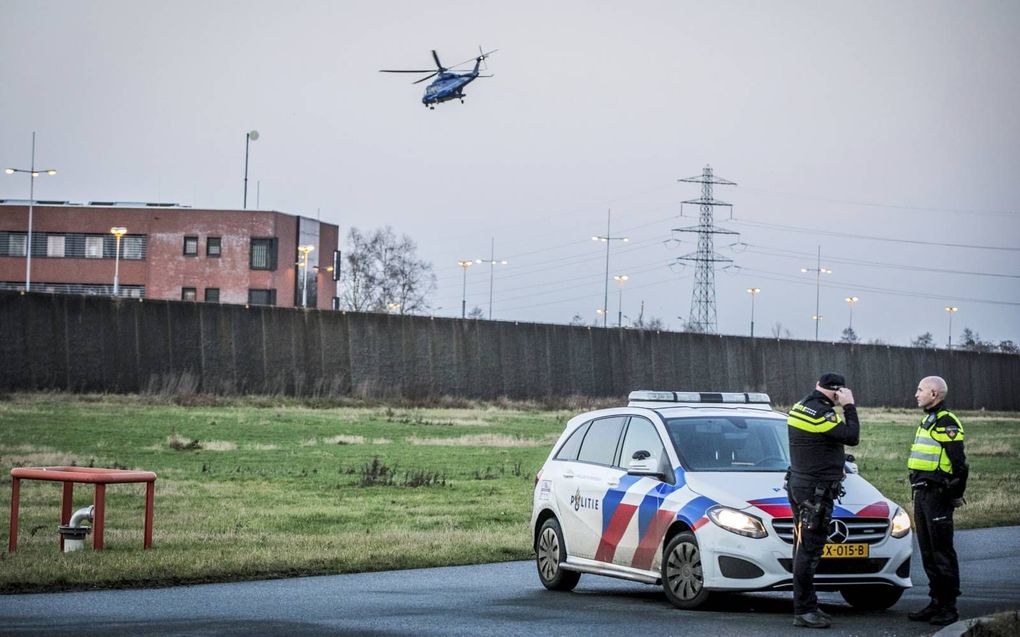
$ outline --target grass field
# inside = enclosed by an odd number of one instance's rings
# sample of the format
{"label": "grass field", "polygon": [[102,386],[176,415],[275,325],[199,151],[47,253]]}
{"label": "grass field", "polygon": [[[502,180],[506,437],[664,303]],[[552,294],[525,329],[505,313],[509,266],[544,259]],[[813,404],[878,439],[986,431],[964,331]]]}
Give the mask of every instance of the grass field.
{"label": "grass field", "polygon": [[[393,408],[384,406],[312,408],[281,399],[237,399],[187,407],[149,396],[6,395],[0,404],[0,535],[9,536],[10,467],[70,465],[144,469],[157,472],[154,549],[142,552],[143,485],[111,485],[107,490],[106,551],[59,554],[56,535],[61,490],[59,483],[23,481],[18,552],[0,554],[0,592],[149,585],[322,574],[525,559],[531,558],[528,524],[535,475],[569,416],[587,407],[573,404],[571,410],[549,411],[530,405],[471,405],[442,409]],[[961,414],[972,468],[967,506],[957,512],[959,528],[1020,524],[1020,414]],[[910,502],[904,462],[918,418],[915,412],[863,410],[864,432],[856,453],[861,473],[901,505]],[[76,485],[74,509],[91,504],[92,486]]]}

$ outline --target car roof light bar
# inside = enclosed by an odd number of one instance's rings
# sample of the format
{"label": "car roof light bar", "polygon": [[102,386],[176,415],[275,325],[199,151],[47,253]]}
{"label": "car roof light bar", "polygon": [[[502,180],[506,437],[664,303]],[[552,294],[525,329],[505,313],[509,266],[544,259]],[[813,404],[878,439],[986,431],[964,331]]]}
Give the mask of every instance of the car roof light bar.
{"label": "car roof light bar", "polygon": [[770,398],[767,394],[758,392],[747,393],[733,392],[705,392],[636,390],[630,393],[628,398],[631,404],[648,403],[697,403],[716,404],[720,403],[743,404],[770,404]]}

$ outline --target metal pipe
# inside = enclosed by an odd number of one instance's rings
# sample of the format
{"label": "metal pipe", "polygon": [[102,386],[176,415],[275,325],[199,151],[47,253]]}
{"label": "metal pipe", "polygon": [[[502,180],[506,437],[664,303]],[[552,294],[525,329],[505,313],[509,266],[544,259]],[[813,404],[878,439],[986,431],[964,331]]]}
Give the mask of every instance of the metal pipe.
{"label": "metal pipe", "polygon": [[83,522],[87,520],[91,522],[93,519],[94,505],[90,505],[81,509],[80,509],[73,514],[68,525],[73,528],[80,528]]}

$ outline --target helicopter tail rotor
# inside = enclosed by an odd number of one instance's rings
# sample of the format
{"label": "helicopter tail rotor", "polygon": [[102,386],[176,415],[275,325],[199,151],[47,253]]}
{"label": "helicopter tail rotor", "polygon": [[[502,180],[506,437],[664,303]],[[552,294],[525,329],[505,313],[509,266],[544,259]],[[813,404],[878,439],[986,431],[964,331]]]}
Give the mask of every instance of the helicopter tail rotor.
{"label": "helicopter tail rotor", "polygon": [[485,70],[488,71],[488,68],[486,60],[489,55],[498,51],[498,49],[491,50],[487,52],[484,52],[482,47],[483,46],[479,45],[479,55],[476,59],[476,61],[480,62]]}

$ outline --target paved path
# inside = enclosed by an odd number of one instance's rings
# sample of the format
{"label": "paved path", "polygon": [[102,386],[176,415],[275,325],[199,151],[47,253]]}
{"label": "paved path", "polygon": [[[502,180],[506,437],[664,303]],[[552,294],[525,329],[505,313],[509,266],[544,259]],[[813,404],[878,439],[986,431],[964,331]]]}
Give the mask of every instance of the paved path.
{"label": "paved path", "polygon": [[[790,593],[725,595],[698,612],[673,609],[658,587],[586,575],[573,593],[551,593],[540,586],[531,561],[499,564],[153,589],[0,596],[0,635],[290,635],[545,635],[641,637],[664,635],[775,635],[791,633],[792,606]],[[1020,608],[1020,526],[957,532],[964,594],[959,603],[963,618]],[[927,604],[926,581],[915,550],[912,573],[915,585],[892,610],[865,613],[847,606],[838,594],[821,594],[823,607],[834,616],[834,627],[825,635],[928,635],[935,627],[906,620],[906,612]]]}

